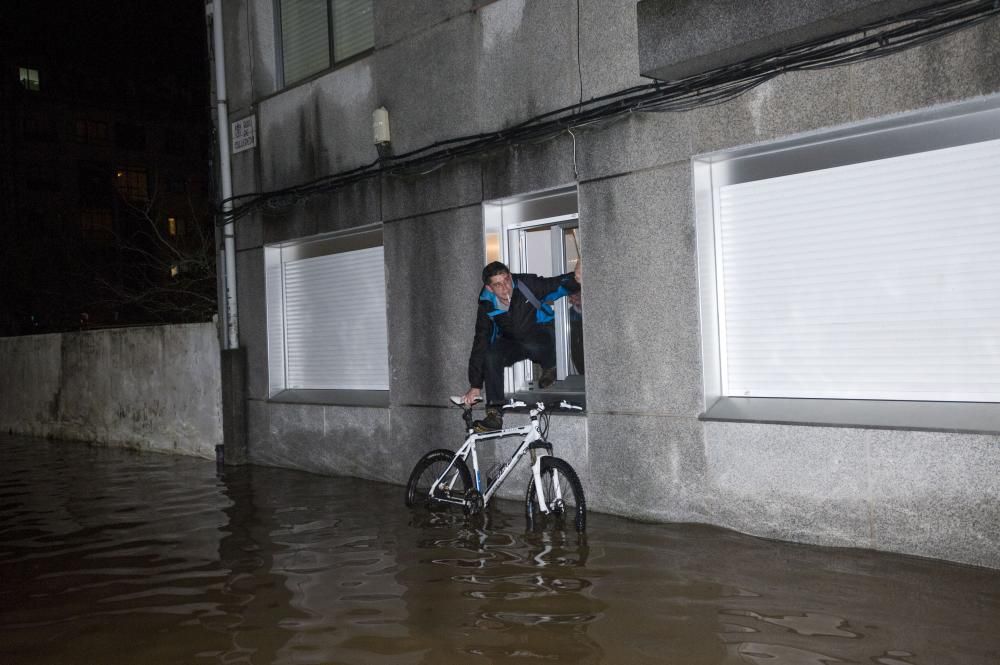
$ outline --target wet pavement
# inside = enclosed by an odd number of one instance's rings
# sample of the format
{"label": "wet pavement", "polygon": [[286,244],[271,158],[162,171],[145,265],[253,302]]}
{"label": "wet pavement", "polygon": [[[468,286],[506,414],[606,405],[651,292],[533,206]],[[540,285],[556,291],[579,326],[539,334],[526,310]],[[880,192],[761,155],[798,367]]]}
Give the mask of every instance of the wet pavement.
{"label": "wet pavement", "polygon": [[412,513],[403,507],[402,487],[260,467],[227,468],[221,475],[210,461],[5,436],[0,437],[0,657],[2,665],[224,664],[437,664],[534,663],[832,665],[840,662],[891,665],[995,665],[1000,662],[1000,572],[900,556],[775,543],[703,526],[642,524],[591,513],[587,535],[526,533],[520,505],[500,504],[485,523],[471,524],[459,516]]}

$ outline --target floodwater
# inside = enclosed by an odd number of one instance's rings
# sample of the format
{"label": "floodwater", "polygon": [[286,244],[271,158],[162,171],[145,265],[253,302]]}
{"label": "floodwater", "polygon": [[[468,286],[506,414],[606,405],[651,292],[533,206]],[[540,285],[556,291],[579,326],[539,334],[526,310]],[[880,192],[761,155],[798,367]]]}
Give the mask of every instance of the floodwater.
{"label": "floodwater", "polygon": [[260,467],[228,468],[218,475],[215,462],[15,437],[0,437],[0,661],[3,665],[228,664],[436,664],[534,663],[831,665],[839,663],[894,665],[995,665],[1000,662],[1000,572],[899,556],[774,543],[707,527],[642,524],[592,513],[587,535],[526,533],[519,504],[500,504],[487,523],[470,524],[459,516],[416,514],[404,509],[402,487]]}

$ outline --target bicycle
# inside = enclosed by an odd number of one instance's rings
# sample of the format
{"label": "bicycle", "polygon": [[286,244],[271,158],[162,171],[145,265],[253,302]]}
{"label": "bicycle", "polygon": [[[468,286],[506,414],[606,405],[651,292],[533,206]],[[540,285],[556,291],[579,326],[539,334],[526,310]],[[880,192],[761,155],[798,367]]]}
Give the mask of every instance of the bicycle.
{"label": "bicycle", "polygon": [[[525,508],[528,527],[532,529],[546,521],[559,528],[569,517],[578,532],[584,531],[586,523],[586,504],[582,485],[577,474],[568,462],[552,455],[552,444],[547,441],[549,410],[556,406],[565,410],[583,410],[580,406],[565,401],[549,404],[538,402],[530,407],[524,402],[512,400],[503,406],[504,411],[529,408],[530,423],[525,425],[480,433],[474,431],[472,407],[463,403],[460,397],[451,397],[452,403],[461,406],[467,430],[467,437],[457,451],[438,449],[428,452],[416,463],[407,483],[405,503],[408,507],[425,506],[431,509],[450,506],[463,508],[466,515],[472,516],[481,513],[524,455],[531,454],[531,477],[526,491]],[[485,483],[479,465],[476,443],[519,435],[524,437],[509,459],[497,463],[486,475]],[[471,473],[467,463],[471,457]]]}

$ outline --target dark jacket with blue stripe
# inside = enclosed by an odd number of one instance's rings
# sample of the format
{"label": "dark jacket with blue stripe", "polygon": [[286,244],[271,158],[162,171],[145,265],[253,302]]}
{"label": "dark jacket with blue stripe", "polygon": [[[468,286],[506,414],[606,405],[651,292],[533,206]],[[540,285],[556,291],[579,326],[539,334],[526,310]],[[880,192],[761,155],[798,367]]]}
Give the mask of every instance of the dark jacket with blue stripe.
{"label": "dark jacket with blue stripe", "polygon": [[[572,272],[553,277],[542,277],[532,274],[513,274],[513,289],[510,305],[507,311],[499,309],[497,296],[484,286],[479,296],[475,335],[469,360],[468,373],[470,387],[481,387],[484,380],[484,362],[487,348],[500,337],[515,340],[523,337],[538,327],[553,322],[554,314],[551,304],[560,298],[578,291],[581,287],[576,281]],[[519,289],[517,284],[522,281],[543,306],[537,310]]]}

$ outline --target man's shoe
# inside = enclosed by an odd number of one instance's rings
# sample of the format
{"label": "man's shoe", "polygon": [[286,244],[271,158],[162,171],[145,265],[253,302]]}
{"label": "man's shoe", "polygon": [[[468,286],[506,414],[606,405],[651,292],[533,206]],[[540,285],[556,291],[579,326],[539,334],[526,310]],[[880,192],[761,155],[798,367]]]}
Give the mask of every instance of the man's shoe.
{"label": "man's shoe", "polygon": [[486,410],[486,414],[484,418],[473,422],[473,428],[475,432],[480,433],[503,429],[503,421],[501,412],[498,406],[487,406]]}
{"label": "man's shoe", "polygon": [[552,367],[543,370],[538,383],[540,389],[545,389],[552,385],[556,379],[556,368]]}

